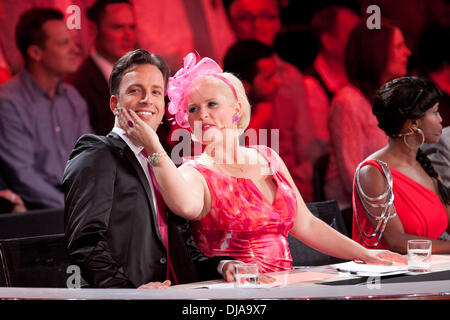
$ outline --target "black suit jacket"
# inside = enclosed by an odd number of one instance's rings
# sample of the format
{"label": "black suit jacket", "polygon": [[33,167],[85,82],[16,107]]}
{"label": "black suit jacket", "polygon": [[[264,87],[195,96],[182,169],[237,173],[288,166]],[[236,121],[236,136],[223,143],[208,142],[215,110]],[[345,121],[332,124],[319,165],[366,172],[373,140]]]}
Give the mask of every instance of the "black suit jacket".
{"label": "black suit jacket", "polygon": [[110,109],[110,105],[109,101],[110,97],[109,89],[109,85],[103,74],[92,58],[87,57],[74,75],[67,78],[66,80],[74,85],[82,96],[87,101],[91,125],[95,134],[102,135],[107,135],[114,125],[114,116]]}
{"label": "black suit jacket", "polygon": [[[151,192],[147,178],[133,152],[117,134],[111,132],[107,137],[91,135],[83,135],[77,143],[66,166],[63,183],[65,194],[65,231],[69,256],[72,263],[80,266],[83,278],[93,287],[135,287],[151,281],[164,281],[166,274],[167,252],[162,242],[152,201]],[[219,260],[226,257],[205,258],[192,242],[187,222],[168,212],[168,224],[170,255],[176,276],[180,284],[221,277],[216,269]]]}

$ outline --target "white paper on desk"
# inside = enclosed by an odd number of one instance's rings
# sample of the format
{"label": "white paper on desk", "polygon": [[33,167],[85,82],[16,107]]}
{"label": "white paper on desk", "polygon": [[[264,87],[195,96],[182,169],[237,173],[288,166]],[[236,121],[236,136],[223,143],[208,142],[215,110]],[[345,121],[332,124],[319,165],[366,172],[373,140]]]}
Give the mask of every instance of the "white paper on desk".
{"label": "white paper on desk", "polygon": [[[199,287],[194,287],[194,289],[218,289],[231,288],[235,288],[235,286],[233,282],[227,282],[225,283],[216,283],[198,286]],[[259,288],[268,288],[277,287],[280,285],[276,284],[258,284],[258,285],[250,287],[248,288],[254,288],[252,289]],[[246,288],[244,287],[240,287],[244,289]]]}
{"label": "white paper on desk", "polygon": [[234,283],[232,282],[220,282],[222,283],[217,283],[201,285],[197,287],[193,287],[193,289],[200,289],[205,288],[203,289],[221,288],[232,288],[234,287]]}
{"label": "white paper on desk", "polygon": [[347,262],[334,265],[339,272],[345,272],[349,273],[353,275],[362,276],[383,276],[399,274],[406,273],[408,269],[407,265],[397,265],[391,266],[377,265],[357,263],[353,261],[349,261],[351,262]]}

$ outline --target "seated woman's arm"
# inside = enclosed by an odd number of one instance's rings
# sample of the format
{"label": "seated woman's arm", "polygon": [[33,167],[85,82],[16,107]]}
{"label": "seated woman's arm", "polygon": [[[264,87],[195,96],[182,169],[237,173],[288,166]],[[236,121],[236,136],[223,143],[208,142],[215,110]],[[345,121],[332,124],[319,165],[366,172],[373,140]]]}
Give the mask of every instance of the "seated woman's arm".
{"label": "seated woman's arm", "polygon": [[366,263],[381,264],[389,264],[391,260],[405,263],[405,259],[398,255],[385,250],[368,250],[356,242],[335,230],[323,221],[316,217],[309,211],[293,181],[285,165],[278,156],[281,170],[295,190],[297,203],[297,216],[293,227],[290,232],[294,236],[309,246],[325,254],[346,260],[359,260]]}
{"label": "seated woman's arm", "polygon": [[[443,253],[450,253],[450,241],[437,240],[406,233],[398,215],[390,219],[389,219],[383,235],[383,239],[392,251],[403,254],[407,254],[407,241],[414,239],[427,239],[432,240],[432,252],[436,254]],[[386,191],[386,186],[384,177],[378,169],[370,165],[368,165],[360,169],[359,179],[361,187],[366,195],[370,197],[376,197],[382,194]],[[372,214],[368,216],[370,223],[375,227],[378,223],[374,217],[379,217],[382,213],[382,208],[376,207],[368,207],[369,212]],[[378,203],[382,203],[381,199]]]}

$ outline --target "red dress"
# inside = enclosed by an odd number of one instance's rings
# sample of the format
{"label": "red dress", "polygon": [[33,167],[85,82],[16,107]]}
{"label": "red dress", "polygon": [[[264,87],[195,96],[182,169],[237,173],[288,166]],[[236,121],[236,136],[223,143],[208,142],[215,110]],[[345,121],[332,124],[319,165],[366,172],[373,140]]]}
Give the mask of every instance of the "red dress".
{"label": "red dress", "polygon": [[259,265],[259,271],[263,273],[288,270],[292,269],[292,260],[288,245],[287,236],[296,219],[297,207],[295,192],[278,167],[278,163],[270,148],[263,146],[256,146],[256,150],[264,154],[270,165],[277,188],[276,194],[272,205],[261,193],[252,180],[244,178],[238,178],[212,170],[194,160],[187,162],[202,174],[206,181],[211,195],[211,210],[204,218],[191,222],[194,240],[199,248],[207,256],[229,256],[247,263],[255,263]]}
{"label": "red dress", "polygon": [[[394,203],[398,216],[403,226],[405,233],[436,239],[447,229],[448,221],[447,213],[445,208],[437,194],[433,191],[423,186],[407,176],[392,168],[389,168],[393,181]],[[353,190],[358,217],[358,219],[366,234],[372,234],[374,229],[366,214],[358,196],[355,185],[354,184]],[[355,217],[355,208],[353,208],[353,223],[352,238],[364,246],[364,244],[356,224]],[[375,166],[382,172],[381,166],[375,160],[369,160],[364,162],[363,166],[370,164]],[[390,249],[382,238],[376,249]],[[370,239],[366,239],[367,244],[374,244],[377,237]]]}

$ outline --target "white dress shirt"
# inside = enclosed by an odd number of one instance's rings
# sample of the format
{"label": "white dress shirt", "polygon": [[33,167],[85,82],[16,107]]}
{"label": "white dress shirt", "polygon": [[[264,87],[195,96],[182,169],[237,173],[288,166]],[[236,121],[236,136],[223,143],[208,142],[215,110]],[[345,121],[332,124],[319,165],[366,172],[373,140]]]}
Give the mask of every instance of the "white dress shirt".
{"label": "white dress shirt", "polygon": [[136,146],[128,137],[124,135],[124,130],[120,128],[116,127],[115,127],[111,130],[120,136],[130,148],[133,152],[135,156],[142,168],[146,176],[150,186],[153,208],[157,213],[157,209],[156,204],[156,199],[153,186],[153,183],[151,183],[151,178],[148,166],[147,158],[141,153],[144,148],[143,146]]}

